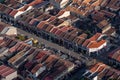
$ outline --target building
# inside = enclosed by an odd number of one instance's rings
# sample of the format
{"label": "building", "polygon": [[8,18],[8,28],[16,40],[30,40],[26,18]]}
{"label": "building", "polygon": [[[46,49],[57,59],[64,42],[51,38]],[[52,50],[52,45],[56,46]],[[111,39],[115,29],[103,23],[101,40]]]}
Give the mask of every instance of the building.
{"label": "building", "polygon": [[2,30],[1,34],[7,35],[10,36],[16,36],[17,34],[17,29],[14,27],[6,27]]}
{"label": "building", "polygon": [[17,77],[17,71],[11,68],[4,65],[1,65],[0,68],[0,80],[11,80]]}
{"label": "building", "polygon": [[108,58],[110,66],[111,64],[114,68],[115,67],[119,69],[120,69],[120,47],[118,47],[118,48],[109,53]]}
{"label": "building", "polygon": [[83,74],[83,78],[89,80],[106,80],[111,79],[114,80],[112,79],[119,80],[120,78],[120,71],[110,67],[111,66],[108,66],[102,63],[98,63],[94,65],[88,70]]}
{"label": "building", "polygon": [[88,51],[86,52],[90,54],[89,55],[93,54],[93,55],[97,54],[97,55],[104,52],[106,50],[103,48],[107,47],[107,41],[101,38],[105,35],[103,35],[100,33],[96,33],[94,36],[89,39],[88,39],[84,42],[82,46],[86,48],[85,49]]}

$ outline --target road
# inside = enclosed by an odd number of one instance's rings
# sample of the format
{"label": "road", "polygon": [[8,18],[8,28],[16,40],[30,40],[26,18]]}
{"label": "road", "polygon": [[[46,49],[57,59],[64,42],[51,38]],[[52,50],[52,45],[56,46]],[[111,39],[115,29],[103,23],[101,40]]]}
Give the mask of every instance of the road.
{"label": "road", "polygon": [[[38,37],[35,35],[29,33],[19,28],[17,28],[18,34],[23,34],[29,37],[29,38],[33,38],[38,40],[39,42],[44,43],[46,47],[50,47],[55,49],[58,50],[59,50],[65,53],[65,54],[70,56],[76,59],[77,60],[79,60],[89,65],[92,63],[92,59],[88,60],[90,59],[87,59],[87,57],[83,56],[82,53],[77,53],[67,49],[63,47],[58,45],[58,44],[53,43],[42,38]],[[14,25],[13,27],[15,27]],[[5,21],[5,23],[6,23],[6,22]]]}
{"label": "road", "polygon": [[71,56],[79,60],[80,60],[82,55],[69,50],[63,47],[51,42],[36,36],[27,32],[20,29],[18,29],[18,33],[21,34],[21,33],[28,36],[29,38],[33,38],[38,40],[40,42],[45,44],[47,48],[48,47],[54,48],[63,52],[66,53],[66,54]]}

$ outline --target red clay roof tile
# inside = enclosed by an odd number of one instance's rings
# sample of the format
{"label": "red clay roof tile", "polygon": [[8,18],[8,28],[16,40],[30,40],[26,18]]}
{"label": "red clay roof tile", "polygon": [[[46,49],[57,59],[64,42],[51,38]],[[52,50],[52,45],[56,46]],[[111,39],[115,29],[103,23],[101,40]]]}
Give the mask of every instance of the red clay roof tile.
{"label": "red clay roof tile", "polygon": [[15,10],[15,9],[11,11],[9,15],[13,17],[15,16],[18,11],[19,10]]}

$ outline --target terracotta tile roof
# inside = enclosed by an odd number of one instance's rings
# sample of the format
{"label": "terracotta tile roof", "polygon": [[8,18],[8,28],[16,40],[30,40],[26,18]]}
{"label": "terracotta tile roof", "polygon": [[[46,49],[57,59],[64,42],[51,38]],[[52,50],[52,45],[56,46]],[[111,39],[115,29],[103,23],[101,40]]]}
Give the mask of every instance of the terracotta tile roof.
{"label": "terracotta tile roof", "polygon": [[47,22],[44,21],[40,22],[37,26],[38,29],[42,29],[42,28],[46,23]]}
{"label": "terracotta tile roof", "polygon": [[5,77],[15,72],[16,71],[12,69],[8,71],[5,72],[7,73],[3,73],[2,76]]}
{"label": "terracotta tile roof", "polygon": [[24,55],[25,51],[26,50],[23,50],[19,52],[14,56],[7,61],[12,64],[13,64]]}
{"label": "terracotta tile roof", "polygon": [[5,10],[5,6],[1,6],[0,11],[4,11]]}
{"label": "terracotta tile roof", "polygon": [[5,25],[0,23],[0,33],[6,26]]}
{"label": "terracotta tile roof", "polygon": [[88,39],[81,45],[88,48],[97,48],[106,43],[106,40],[102,40],[104,39],[98,41],[98,39],[101,35],[101,33],[96,33],[94,36],[89,39]]}
{"label": "terracotta tile roof", "polygon": [[105,76],[108,77],[112,76],[114,72],[111,70],[109,70],[106,74]]}
{"label": "terracotta tile roof", "polygon": [[58,36],[63,32],[67,32],[69,29],[69,27],[65,26],[60,26],[59,28],[55,33],[55,35],[59,35]]}
{"label": "terracotta tile roof", "polygon": [[113,74],[109,79],[116,79],[117,80],[120,75],[120,74],[114,73]]}
{"label": "terracotta tile roof", "polygon": [[75,37],[73,41],[76,43],[80,40],[79,39],[78,37]]}
{"label": "terracotta tile roof", "polygon": [[70,35],[69,33],[66,33],[63,38],[67,40],[69,40],[67,39],[71,36]]}
{"label": "terracotta tile roof", "polygon": [[94,42],[92,43],[87,46],[89,48],[97,48],[104,44],[105,42],[106,44],[106,40],[100,40],[102,41]]}
{"label": "terracotta tile roof", "polygon": [[8,7],[6,8],[8,9],[5,9],[4,13],[8,14],[14,9],[12,9]]}
{"label": "terracotta tile roof", "polygon": [[65,11],[66,10],[60,10],[58,14],[55,16],[57,17],[61,16]]}
{"label": "terracotta tile roof", "polygon": [[33,64],[33,62],[28,62],[25,64],[25,68],[28,70]]}
{"label": "terracotta tile roof", "polygon": [[8,47],[11,43],[13,40],[6,37],[7,38],[2,39],[4,40],[3,44],[0,45],[0,46],[4,47]]}
{"label": "terracotta tile roof", "polygon": [[118,57],[117,56],[117,61],[120,62],[120,53]]}
{"label": "terracotta tile roof", "polygon": [[100,65],[100,63],[96,64],[89,70],[94,73]]}
{"label": "terracotta tile roof", "polygon": [[118,51],[120,50],[120,47],[118,47],[118,48],[109,53],[109,55],[107,56],[111,57]]}
{"label": "terracotta tile roof", "polygon": [[78,40],[77,44],[80,45],[86,40],[83,38],[79,38],[79,42]]}
{"label": "terracotta tile roof", "polygon": [[90,72],[94,73],[97,72],[98,74],[98,75],[102,73],[104,70],[108,68],[108,66],[102,63],[98,63],[94,65],[93,65],[91,69],[90,68]]}
{"label": "terracotta tile roof", "polygon": [[50,55],[44,62],[47,67],[48,68],[52,68],[54,64],[58,61],[59,58],[58,57],[54,55]]}
{"label": "terracotta tile roof", "polygon": [[82,33],[79,37],[85,38],[86,39],[88,35],[84,33]]}
{"label": "terracotta tile roof", "polygon": [[64,64],[64,66],[68,69],[74,66],[74,64],[73,63],[69,61],[65,61]]}
{"label": "terracotta tile roof", "polygon": [[46,29],[47,32],[51,32],[49,31],[55,26],[49,25]]}
{"label": "terracotta tile roof", "polygon": [[43,57],[45,55],[49,53],[46,51],[40,51],[40,52],[35,58],[35,59],[39,59]]}
{"label": "terracotta tile roof", "polygon": [[84,0],[83,3],[88,3],[92,0]]}
{"label": "terracotta tile roof", "polygon": [[62,19],[60,19],[56,18],[56,19],[50,22],[51,24],[57,26],[64,22]]}
{"label": "terracotta tile roof", "polygon": [[51,16],[47,21],[48,22],[50,22],[56,19],[56,17],[55,16]]}
{"label": "terracotta tile roof", "polygon": [[108,56],[109,57],[116,60],[116,61],[120,62],[120,47],[111,52],[110,53]]}
{"label": "terracotta tile roof", "polygon": [[81,45],[85,47],[90,43],[90,40],[88,39]]}
{"label": "terracotta tile roof", "polygon": [[59,28],[55,27],[53,27],[50,32],[54,34]]}
{"label": "terracotta tile roof", "polygon": [[0,68],[0,76],[5,77],[9,75],[10,75],[15,72],[15,70],[11,68],[4,65],[1,65]]}
{"label": "terracotta tile roof", "polygon": [[18,11],[19,10],[15,10],[15,9],[11,11],[9,15],[13,17],[15,16]]}
{"label": "terracotta tile roof", "polygon": [[28,6],[34,6],[41,3],[42,2],[44,1],[42,0],[34,0],[34,1],[28,4]]}
{"label": "terracotta tile roof", "polygon": [[48,20],[51,16],[52,15],[45,14],[43,17],[43,21],[44,21]]}
{"label": "terracotta tile roof", "polygon": [[57,59],[58,57],[54,55],[50,55],[45,61],[47,63],[53,60],[53,59]]}
{"label": "terracotta tile roof", "polygon": [[55,80],[50,76],[46,76],[44,80]]}
{"label": "terracotta tile roof", "polygon": [[102,0],[98,0],[94,2],[91,6],[98,6],[104,1]]}
{"label": "terracotta tile roof", "polygon": [[103,34],[99,33],[96,33],[96,34],[88,40],[92,41],[95,41]]}
{"label": "terracotta tile roof", "polygon": [[62,39],[64,37],[66,33],[64,32],[63,32],[59,35]]}
{"label": "terracotta tile roof", "polygon": [[52,73],[51,74],[52,77],[55,77],[61,74],[63,73],[61,72],[65,72],[63,71],[67,70],[67,69],[64,65],[58,68]]}
{"label": "terracotta tile roof", "polygon": [[107,17],[112,18],[113,18],[117,15],[115,13],[109,12],[105,10],[101,10],[100,12],[104,13]]}
{"label": "terracotta tile roof", "polygon": [[59,36],[63,31],[61,30],[57,30],[55,33],[55,35]]}
{"label": "terracotta tile roof", "polygon": [[26,5],[18,9],[18,11],[26,11],[24,10],[28,9],[29,5]]}
{"label": "terracotta tile roof", "polygon": [[9,8],[8,7],[4,5],[4,9],[3,14],[5,10]]}
{"label": "terracotta tile roof", "polygon": [[92,18],[92,19],[98,22],[99,22],[106,19],[104,15],[105,14],[99,11],[93,11],[92,15],[93,13]]}
{"label": "terracotta tile roof", "polygon": [[[120,9],[119,2],[119,0],[114,0],[116,1],[112,0],[111,0],[107,6],[105,6],[112,10],[118,11]],[[118,5],[115,4],[117,4],[118,2]]]}
{"label": "terracotta tile roof", "polygon": [[16,51],[16,49],[22,44],[18,43],[17,44],[9,49],[9,53],[10,51],[11,53],[15,51]]}
{"label": "terracotta tile roof", "polygon": [[[110,66],[107,66],[106,64],[103,64],[103,63],[98,63],[92,66],[92,67],[89,69],[89,72],[91,73],[90,76],[94,76],[95,77],[95,75],[94,74],[96,74],[96,76],[98,76],[99,79],[102,79],[106,77],[108,79],[108,78],[110,79],[114,77],[114,79],[117,79],[120,74],[120,71],[119,70],[117,70],[110,67]],[[97,73],[97,74],[96,73]],[[89,76],[89,75],[88,75]]]}
{"label": "terracotta tile roof", "polygon": [[116,33],[116,29],[115,28],[111,28],[105,32],[103,33],[106,34],[109,36],[111,36],[115,31]]}
{"label": "terracotta tile roof", "polygon": [[0,44],[4,42],[4,40],[2,39],[0,39]]}
{"label": "terracotta tile roof", "polygon": [[106,67],[107,66],[102,66],[96,71],[99,73],[105,69]]}
{"label": "terracotta tile roof", "polygon": [[69,26],[65,26],[59,29],[64,32],[65,32],[69,30],[71,28]]}
{"label": "terracotta tile roof", "polygon": [[31,71],[33,74],[37,72],[39,69],[39,68],[43,66],[42,64],[37,64]]}
{"label": "terracotta tile roof", "polygon": [[105,20],[101,21],[101,22],[96,25],[101,29],[108,25],[109,24],[107,20]]}
{"label": "terracotta tile roof", "polygon": [[77,36],[78,35],[71,34],[71,35],[68,39],[68,40],[73,41],[74,41],[74,40]]}
{"label": "terracotta tile roof", "polygon": [[49,26],[49,24],[45,24],[42,28],[42,30],[46,30]]}
{"label": "terracotta tile roof", "polygon": [[104,71],[99,74],[99,78],[103,78],[109,70],[107,67]]}

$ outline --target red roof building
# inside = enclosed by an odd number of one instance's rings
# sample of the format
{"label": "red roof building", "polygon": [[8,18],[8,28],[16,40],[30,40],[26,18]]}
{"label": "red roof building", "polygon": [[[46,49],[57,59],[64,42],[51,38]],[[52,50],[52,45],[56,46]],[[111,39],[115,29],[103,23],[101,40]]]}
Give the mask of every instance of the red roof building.
{"label": "red roof building", "polygon": [[4,65],[1,65],[0,68],[0,79],[3,80],[3,79],[7,80],[11,80],[17,77],[17,71],[11,68]]}

